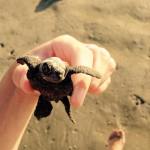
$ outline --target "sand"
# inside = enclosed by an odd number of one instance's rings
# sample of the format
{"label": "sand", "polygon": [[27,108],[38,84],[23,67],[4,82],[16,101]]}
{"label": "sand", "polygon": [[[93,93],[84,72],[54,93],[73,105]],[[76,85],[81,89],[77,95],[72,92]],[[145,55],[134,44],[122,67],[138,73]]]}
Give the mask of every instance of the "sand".
{"label": "sand", "polygon": [[65,113],[61,104],[54,104],[55,109],[50,117],[39,122],[33,117],[32,118],[23,138],[19,150],[100,150],[104,150],[108,135],[115,128],[123,128],[126,132],[127,139],[126,143],[125,150],[149,150],[150,144],[150,69],[150,4],[149,0],[128,0],[124,1],[118,0],[75,0],[63,0],[54,4],[54,5],[49,8],[39,12],[34,12],[39,2],[39,0],[22,1],[18,0],[0,0],[0,40],[4,45],[0,45],[0,75],[1,77],[14,60],[14,56],[18,56],[40,44],[62,34],[69,34],[87,43],[94,43],[106,48],[107,48],[115,59],[118,65],[117,69],[112,78],[112,82],[107,91],[98,96],[92,95],[87,95],[84,106],[77,110],[72,111],[77,122],[76,126],[72,124]]}

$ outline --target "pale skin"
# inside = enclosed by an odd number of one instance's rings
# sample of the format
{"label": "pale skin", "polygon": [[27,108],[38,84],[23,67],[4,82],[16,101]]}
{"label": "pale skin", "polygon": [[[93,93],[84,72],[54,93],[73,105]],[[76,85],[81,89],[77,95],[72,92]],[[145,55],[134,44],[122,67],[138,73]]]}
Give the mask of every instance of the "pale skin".
{"label": "pale skin", "polygon": [[[72,37],[68,35],[62,35],[28,52],[29,54],[37,56],[41,58],[41,59],[45,59],[53,56],[58,57],[68,64],[72,66],[84,65],[96,69],[102,75],[102,79],[90,78],[92,77],[83,74],[73,75],[72,80],[73,80],[74,90],[70,102],[73,107],[79,107],[83,104],[85,97],[88,92],[96,94],[101,94],[107,88],[110,83],[111,79],[111,75],[115,69],[116,65],[114,60],[106,49],[98,47],[97,45],[91,44],[87,44],[83,43]],[[6,150],[17,150],[21,139],[26,128],[28,124],[32,114],[33,113],[37,103],[39,95],[38,91],[33,90],[26,76],[27,69],[27,65],[18,65],[15,61],[14,63],[5,74],[2,79],[0,83],[0,118],[1,122],[0,129],[0,145],[1,149]]]}
{"label": "pale skin", "polygon": [[125,132],[121,129],[117,129],[113,131],[110,135],[107,142],[108,142],[107,146],[108,150],[123,150],[125,142]]}

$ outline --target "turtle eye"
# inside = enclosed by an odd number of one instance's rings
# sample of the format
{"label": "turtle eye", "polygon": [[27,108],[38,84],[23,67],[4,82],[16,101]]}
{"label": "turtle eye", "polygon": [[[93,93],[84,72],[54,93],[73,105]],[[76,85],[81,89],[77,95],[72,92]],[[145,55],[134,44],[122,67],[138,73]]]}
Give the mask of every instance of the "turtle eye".
{"label": "turtle eye", "polygon": [[47,65],[49,64],[45,63],[42,65],[42,70],[43,74],[48,75],[51,73],[51,67]]}

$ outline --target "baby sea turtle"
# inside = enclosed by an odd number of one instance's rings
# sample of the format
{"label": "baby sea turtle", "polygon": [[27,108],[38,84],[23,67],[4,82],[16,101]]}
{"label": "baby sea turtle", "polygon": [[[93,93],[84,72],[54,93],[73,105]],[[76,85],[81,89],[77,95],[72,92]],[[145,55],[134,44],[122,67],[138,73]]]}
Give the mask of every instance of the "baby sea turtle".
{"label": "baby sea turtle", "polygon": [[64,104],[65,110],[69,117],[72,122],[74,123],[74,121],[72,117],[70,107],[70,103],[68,97],[72,95],[73,89],[73,84],[71,79],[71,75],[77,73],[83,73],[97,78],[101,78],[100,74],[96,71],[90,68],[84,66],[80,66],[72,67],[68,65],[65,64],[62,60],[57,57],[51,57],[44,60],[43,61],[39,58],[35,56],[26,55],[26,56],[19,57],[16,62],[20,64],[25,64],[28,66],[27,77],[28,78],[33,89],[38,90],[41,94],[39,97],[38,103],[35,110],[34,114],[38,120],[44,117],[47,117],[51,112],[53,107],[52,106],[51,101],[55,101],[56,102],[60,101]]}

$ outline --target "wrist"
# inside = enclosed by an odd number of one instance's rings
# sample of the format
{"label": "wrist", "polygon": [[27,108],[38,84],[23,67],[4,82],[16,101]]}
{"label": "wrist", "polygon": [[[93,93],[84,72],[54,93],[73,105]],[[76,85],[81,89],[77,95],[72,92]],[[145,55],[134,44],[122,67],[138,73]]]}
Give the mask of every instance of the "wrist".
{"label": "wrist", "polygon": [[36,96],[29,94],[24,93],[21,89],[16,87],[12,79],[12,77],[15,67],[16,69],[16,64],[13,64],[10,68],[5,74],[2,79],[0,83],[0,118],[1,122],[0,133],[1,133],[0,140],[0,146],[3,147],[4,150],[7,150],[14,149],[14,147],[18,147],[20,140],[23,135],[23,134],[34,111],[37,104],[38,96]]}

